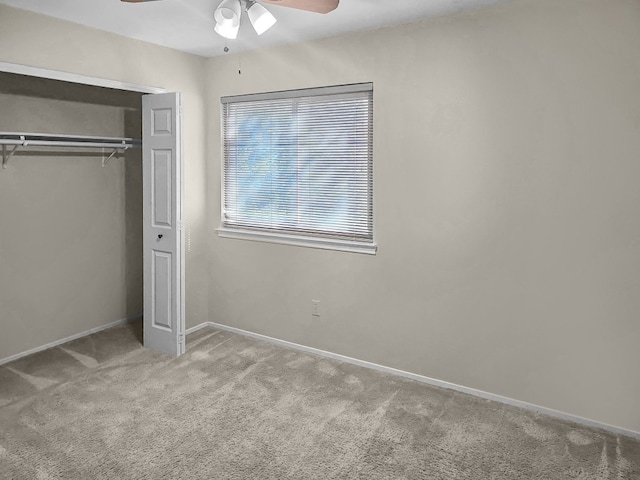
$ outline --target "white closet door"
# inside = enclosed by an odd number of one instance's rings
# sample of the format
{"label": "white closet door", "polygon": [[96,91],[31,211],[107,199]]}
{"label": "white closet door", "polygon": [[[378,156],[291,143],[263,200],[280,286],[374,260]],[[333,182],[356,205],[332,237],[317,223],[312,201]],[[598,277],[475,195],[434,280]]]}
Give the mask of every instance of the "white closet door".
{"label": "white closet door", "polygon": [[160,94],[142,96],[143,124],[143,197],[144,315],[144,346],[172,355],[181,355],[185,351],[184,328],[184,249],[182,208],[183,198],[182,183],[181,120],[180,93]]}

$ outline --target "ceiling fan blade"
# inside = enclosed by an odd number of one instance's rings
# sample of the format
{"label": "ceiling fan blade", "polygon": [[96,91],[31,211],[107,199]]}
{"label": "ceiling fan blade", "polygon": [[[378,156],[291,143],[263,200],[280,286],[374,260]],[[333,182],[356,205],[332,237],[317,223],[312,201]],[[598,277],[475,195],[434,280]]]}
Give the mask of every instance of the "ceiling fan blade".
{"label": "ceiling fan blade", "polygon": [[338,8],[339,0],[261,0],[262,3],[266,4],[286,7],[324,14],[328,13]]}

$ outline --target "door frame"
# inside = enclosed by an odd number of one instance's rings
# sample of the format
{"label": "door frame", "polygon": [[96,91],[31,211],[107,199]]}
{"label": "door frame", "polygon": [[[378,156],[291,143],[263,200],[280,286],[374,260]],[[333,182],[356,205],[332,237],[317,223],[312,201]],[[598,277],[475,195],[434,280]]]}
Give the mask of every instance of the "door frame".
{"label": "door frame", "polygon": [[[0,61],[0,72],[41,78],[79,84],[83,85],[100,87],[133,92],[144,94],[160,94],[169,92],[166,88],[128,83],[115,80],[89,76],[80,74]],[[183,240],[182,247],[178,253],[180,256],[180,280],[181,284],[180,307],[181,314],[183,321],[183,330],[180,334],[184,336],[185,300],[185,255],[184,242]],[[184,205],[184,195],[178,200],[180,209],[183,213]],[[184,191],[184,173],[181,174],[182,191]],[[183,129],[181,127],[180,132],[181,137],[179,142],[182,148]],[[150,207],[143,205],[143,210]],[[184,168],[184,161],[182,161],[182,168]],[[146,291],[143,284],[143,292]],[[144,297],[143,304],[146,303]]]}
{"label": "door frame", "polygon": [[80,84],[134,92],[146,94],[165,93],[169,92],[165,88],[126,83],[120,81],[55,70],[5,62],[0,61],[0,72],[7,73],[11,73],[28,76],[48,79]]}

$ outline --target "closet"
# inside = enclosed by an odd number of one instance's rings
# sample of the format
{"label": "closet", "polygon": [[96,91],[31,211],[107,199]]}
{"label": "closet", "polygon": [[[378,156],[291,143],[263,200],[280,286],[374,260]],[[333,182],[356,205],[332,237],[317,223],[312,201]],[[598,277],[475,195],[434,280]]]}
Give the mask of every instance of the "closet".
{"label": "closet", "polygon": [[0,360],[125,319],[139,316],[143,309],[142,177],[141,124],[141,94],[139,93],[0,72],[0,140],[6,140],[1,144],[0,159],[6,166],[0,170]]}

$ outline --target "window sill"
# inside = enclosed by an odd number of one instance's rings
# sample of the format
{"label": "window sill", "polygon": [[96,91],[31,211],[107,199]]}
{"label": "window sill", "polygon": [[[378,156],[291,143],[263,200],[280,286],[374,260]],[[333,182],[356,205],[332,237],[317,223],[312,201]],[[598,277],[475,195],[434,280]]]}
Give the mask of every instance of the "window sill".
{"label": "window sill", "polygon": [[258,232],[248,230],[234,229],[219,226],[216,230],[219,237],[272,243],[297,246],[323,249],[364,254],[375,255],[378,247],[374,244],[369,244],[339,240],[326,239],[311,237],[305,237],[281,234]]}

